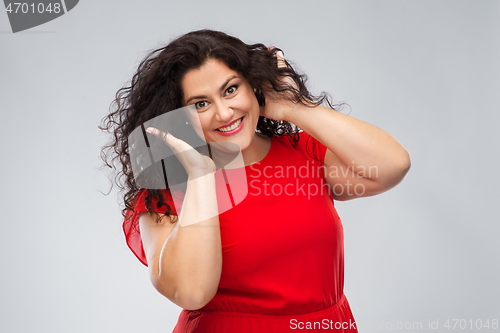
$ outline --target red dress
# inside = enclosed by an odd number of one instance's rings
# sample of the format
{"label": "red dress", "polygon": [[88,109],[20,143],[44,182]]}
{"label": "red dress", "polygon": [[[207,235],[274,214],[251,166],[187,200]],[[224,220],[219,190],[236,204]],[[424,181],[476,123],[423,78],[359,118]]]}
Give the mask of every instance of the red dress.
{"label": "red dress", "polygon": [[[309,332],[357,332],[356,325],[347,300],[343,292],[344,276],[343,227],[336,210],[319,162],[310,156],[313,152],[323,162],[327,148],[305,132],[301,132],[297,148],[293,147],[287,136],[273,136],[271,150],[261,162],[246,167],[248,186],[248,196],[234,208],[219,215],[223,261],[221,278],[216,295],[207,305],[196,311],[182,310],[174,332],[292,332],[303,329]],[[124,229],[129,247],[143,263],[147,265],[139,233],[138,216],[140,211],[146,211],[143,198],[148,194],[144,189],[138,193],[134,212],[124,223]],[[171,200],[170,194],[165,191],[165,198]]]}

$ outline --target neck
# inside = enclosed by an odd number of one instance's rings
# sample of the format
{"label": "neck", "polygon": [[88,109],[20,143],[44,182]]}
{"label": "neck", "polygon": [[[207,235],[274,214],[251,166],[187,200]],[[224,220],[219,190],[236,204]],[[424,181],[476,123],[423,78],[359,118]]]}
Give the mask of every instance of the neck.
{"label": "neck", "polygon": [[212,156],[218,165],[233,165],[229,168],[238,168],[259,162],[267,156],[271,146],[271,139],[267,136],[256,133],[255,134],[249,146],[245,149],[241,151],[242,161],[235,163],[240,165],[236,165],[233,163],[236,156],[240,150],[235,144],[230,145],[214,142],[210,144]]}
{"label": "neck", "polygon": [[248,166],[255,163],[259,162],[264,159],[269,151],[271,144],[271,139],[267,136],[256,133],[255,134],[252,141],[249,147],[243,151],[242,150],[242,155],[245,166]]}

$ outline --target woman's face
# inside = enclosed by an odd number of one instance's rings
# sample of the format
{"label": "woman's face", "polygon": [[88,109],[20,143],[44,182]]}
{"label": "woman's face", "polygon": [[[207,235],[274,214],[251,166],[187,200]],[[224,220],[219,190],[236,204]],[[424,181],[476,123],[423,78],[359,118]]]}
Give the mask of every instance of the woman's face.
{"label": "woman's face", "polygon": [[184,106],[194,105],[196,109],[196,115],[190,115],[191,123],[197,124],[192,120],[197,114],[202,129],[194,127],[199,136],[203,135],[206,142],[229,142],[237,144],[242,151],[248,148],[252,143],[260,113],[260,108],[253,89],[241,75],[227,67],[226,63],[213,59],[209,59],[198,69],[193,69],[186,73],[181,82],[184,96],[183,101]]}

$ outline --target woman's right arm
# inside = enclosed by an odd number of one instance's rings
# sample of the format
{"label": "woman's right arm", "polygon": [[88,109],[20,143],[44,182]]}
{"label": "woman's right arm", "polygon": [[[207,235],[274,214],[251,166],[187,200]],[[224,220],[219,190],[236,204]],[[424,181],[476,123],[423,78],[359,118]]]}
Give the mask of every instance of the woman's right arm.
{"label": "woman's right arm", "polygon": [[[155,288],[174,303],[187,310],[194,310],[203,307],[215,296],[220,279],[222,267],[222,255],[219,220],[216,196],[215,178],[211,163],[207,163],[203,167],[201,163],[194,167],[188,167],[188,178],[187,187],[178,221],[172,224],[169,216],[162,214],[160,222],[156,223],[156,216],[141,211],[139,219],[140,228],[143,245],[147,260],[151,280]],[[173,143],[170,138],[167,143]],[[187,159],[184,159],[183,163],[187,163]]]}

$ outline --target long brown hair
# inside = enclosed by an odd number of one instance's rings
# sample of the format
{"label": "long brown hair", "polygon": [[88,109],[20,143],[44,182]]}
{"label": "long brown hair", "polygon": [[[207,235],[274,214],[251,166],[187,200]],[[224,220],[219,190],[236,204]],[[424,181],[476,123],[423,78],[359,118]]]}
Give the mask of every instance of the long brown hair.
{"label": "long brown hair", "polygon": [[[278,68],[275,53],[279,48],[269,49],[262,43],[247,45],[239,39],[222,32],[209,30],[201,30],[188,33],[174,40],[164,47],[151,51],[141,63],[129,86],[123,87],[117,92],[114,100],[110,107],[110,114],[103,119],[99,128],[112,134],[112,141],[101,149],[101,157],[107,167],[116,169],[114,161],[118,160],[121,168],[115,176],[116,185],[125,192],[122,214],[125,218],[127,210],[133,211],[132,202],[139,189],[133,175],[128,148],[128,137],[133,130],[145,122],[164,113],[182,107],[183,92],[181,88],[181,80],[189,70],[199,68],[209,59],[216,59],[222,61],[231,69],[241,74],[255,90],[259,105],[265,105],[265,93],[271,89],[283,93],[291,100],[311,107],[325,103],[332,109],[336,110],[344,104],[333,106],[327,93],[322,93],[318,96],[311,95],[305,85],[307,78],[305,74],[300,74],[285,60],[286,66]],[[267,136],[290,134],[291,143],[295,148],[298,141],[297,128],[289,122],[270,119],[261,116],[258,121],[256,131]],[[153,214],[152,201],[154,196],[158,201],[157,207],[167,206],[166,215],[176,215],[171,207],[164,201],[160,190],[149,190],[145,200],[148,211]],[[285,76],[290,77],[297,84],[298,90],[281,79]]]}

